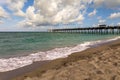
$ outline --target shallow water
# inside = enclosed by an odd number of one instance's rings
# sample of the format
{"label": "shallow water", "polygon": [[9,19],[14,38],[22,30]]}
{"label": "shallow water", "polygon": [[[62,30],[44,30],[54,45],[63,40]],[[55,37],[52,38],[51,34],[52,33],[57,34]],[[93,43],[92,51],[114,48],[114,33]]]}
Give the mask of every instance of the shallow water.
{"label": "shallow water", "polygon": [[100,40],[102,39],[114,37],[119,36],[117,35],[100,35],[87,34],[71,33],[49,33],[33,32],[2,32],[4,33],[0,33],[0,57],[6,56],[10,56],[21,55],[32,53],[40,51],[46,51],[56,48],[64,47],[69,46],[73,46],[84,42]]}
{"label": "shallow water", "polygon": [[[3,72],[19,68],[24,66],[29,65],[36,61],[52,60],[57,58],[66,57],[72,53],[82,51],[95,45],[100,45],[98,44],[105,43],[111,41],[116,40],[120,38],[119,35],[108,35],[92,34],[88,34],[70,33],[49,33],[31,32],[17,33],[13,32],[15,33],[0,33],[0,65],[0,72]],[[8,56],[7,57],[7,58],[4,57]]]}

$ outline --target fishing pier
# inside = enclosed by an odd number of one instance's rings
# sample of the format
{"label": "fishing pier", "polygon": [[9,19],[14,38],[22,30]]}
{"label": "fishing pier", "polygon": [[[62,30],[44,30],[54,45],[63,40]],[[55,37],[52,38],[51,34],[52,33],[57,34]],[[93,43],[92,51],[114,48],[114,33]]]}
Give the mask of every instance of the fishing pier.
{"label": "fishing pier", "polygon": [[81,33],[88,34],[120,34],[120,26],[108,26],[104,25],[100,25],[97,27],[93,27],[79,28],[71,28],[57,29],[52,29],[51,32],[60,32],[73,33],[79,33],[83,34]]}

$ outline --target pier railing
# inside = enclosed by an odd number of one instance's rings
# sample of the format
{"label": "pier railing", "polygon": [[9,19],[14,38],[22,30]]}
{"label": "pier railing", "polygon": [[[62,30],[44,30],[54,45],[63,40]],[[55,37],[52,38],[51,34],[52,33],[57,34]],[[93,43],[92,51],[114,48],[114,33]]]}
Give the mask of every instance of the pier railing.
{"label": "pier railing", "polygon": [[97,27],[93,27],[81,28],[72,28],[58,29],[53,29],[50,31],[55,32],[65,32],[69,33],[67,32],[74,33],[72,32],[82,33],[86,33],[90,34],[88,33],[96,34],[94,33],[104,34],[102,33],[110,34],[108,33],[115,34],[120,34],[120,26],[101,26]]}

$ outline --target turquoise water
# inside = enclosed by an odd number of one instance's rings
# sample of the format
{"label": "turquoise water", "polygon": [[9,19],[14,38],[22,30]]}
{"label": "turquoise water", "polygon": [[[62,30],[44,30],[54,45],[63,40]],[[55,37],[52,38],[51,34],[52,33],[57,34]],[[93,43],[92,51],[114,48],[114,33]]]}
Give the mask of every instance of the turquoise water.
{"label": "turquoise water", "polygon": [[40,32],[1,32],[0,35],[0,56],[8,56],[23,55],[37,52],[42,51],[47,51],[52,49],[61,47],[72,46],[85,42],[90,41],[94,41],[104,39],[110,38],[118,36],[119,35],[111,35],[113,34],[108,35],[102,34],[104,35],[96,34],[88,34],[72,33],[48,33],[42,32],[44,33]]}
{"label": "turquoise water", "polygon": [[[0,72],[4,72],[12,70],[25,66],[29,65],[37,61],[54,60],[54,59],[67,57],[69,55],[73,53],[82,51],[87,49],[93,46],[105,43],[111,41],[115,40],[120,39],[119,35],[115,35],[109,34],[110,35],[102,34],[89,34],[71,33],[51,33],[43,32],[45,33],[39,32],[1,32],[0,35]],[[98,41],[99,40],[101,41]]]}

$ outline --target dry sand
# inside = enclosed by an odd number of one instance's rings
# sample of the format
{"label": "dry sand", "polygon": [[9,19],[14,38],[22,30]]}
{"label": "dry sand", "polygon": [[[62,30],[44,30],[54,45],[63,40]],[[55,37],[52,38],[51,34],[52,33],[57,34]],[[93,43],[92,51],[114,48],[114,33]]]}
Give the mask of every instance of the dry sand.
{"label": "dry sand", "polygon": [[51,61],[48,63],[39,67],[39,68],[33,71],[22,75],[18,77],[14,78],[14,80],[120,80],[120,40],[118,40],[111,43],[106,44],[93,48],[88,49],[82,52],[75,53],[70,55],[69,57],[65,58],[58,59]]}

